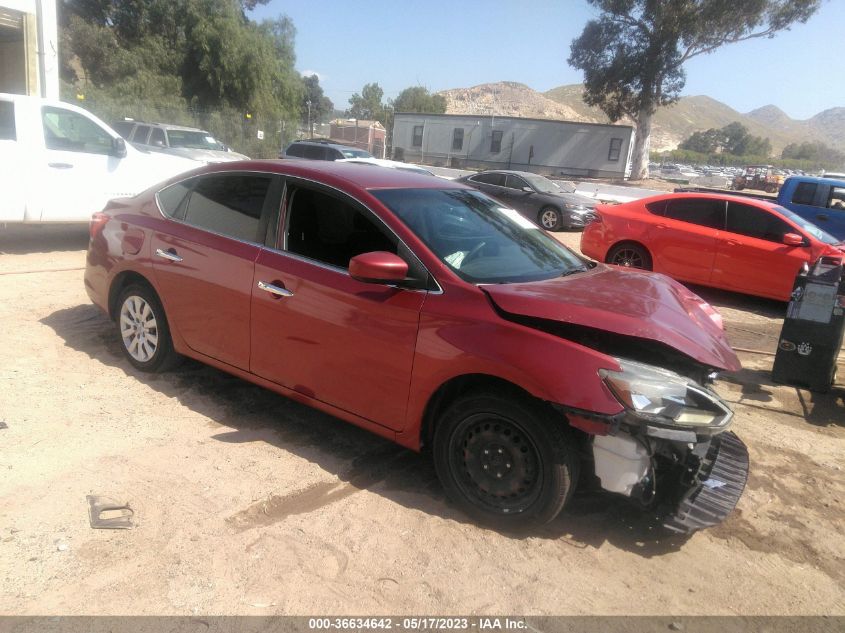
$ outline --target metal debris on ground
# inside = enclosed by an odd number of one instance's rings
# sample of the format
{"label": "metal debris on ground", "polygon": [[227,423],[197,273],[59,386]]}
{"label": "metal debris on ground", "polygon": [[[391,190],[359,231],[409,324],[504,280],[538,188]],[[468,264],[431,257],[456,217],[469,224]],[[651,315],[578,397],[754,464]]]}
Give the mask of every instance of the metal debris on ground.
{"label": "metal debris on ground", "polygon": [[5,421],[1,420],[0,421],[0,430],[4,429],[8,429],[8,425]]}
{"label": "metal debris on ground", "polygon": [[[132,519],[134,512],[127,502],[122,504],[116,502],[106,497],[91,495],[86,495],[89,506],[89,520],[92,528],[101,529],[131,529],[133,526]],[[102,515],[107,512],[107,517]]]}

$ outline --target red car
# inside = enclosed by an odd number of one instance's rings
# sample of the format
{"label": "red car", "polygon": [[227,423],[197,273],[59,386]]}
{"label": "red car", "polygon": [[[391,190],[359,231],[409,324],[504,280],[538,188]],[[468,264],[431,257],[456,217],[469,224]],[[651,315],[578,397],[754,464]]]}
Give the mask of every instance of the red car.
{"label": "red car", "polygon": [[128,361],[142,371],[163,371],[185,355],[327,412],[414,450],[429,449],[447,494],[474,517],[510,526],[551,521],[567,502],[579,477],[648,505],[666,504],[666,526],[685,532],[719,522],[732,510],[744,487],[748,467],[746,447],[727,429],[733,413],[706,385],[717,371],[741,368],[712,308],[681,285],[663,276],[596,264],[574,254],[518,213],[462,184],[375,166],[285,160],[220,164],[189,173],[130,199],[114,200],[92,219],[84,286],[92,300],[113,319]]}
{"label": "red car", "polygon": [[663,273],[680,281],[785,301],[789,300],[795,277],[805,263],[811,264],[824,255],[842,256],[845,251],[843,243],[784,207],[761,200],[721,194],[679,193],[650,197],[614,206],[597,206],[597,219],[586,227],[581,240],[581,253],[598,261]]}

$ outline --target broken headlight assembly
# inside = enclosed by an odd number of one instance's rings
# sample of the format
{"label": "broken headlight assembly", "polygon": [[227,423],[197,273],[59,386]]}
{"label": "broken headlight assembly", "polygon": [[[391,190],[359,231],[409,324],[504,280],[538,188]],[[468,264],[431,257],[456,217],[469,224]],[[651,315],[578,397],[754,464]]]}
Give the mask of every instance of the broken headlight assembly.
{"label": "broken headlight assembly", "polygon": [[[622,371],[599,370],[600,376],[617,400],[638,420],[663,427],[703,433],[724,430],[734,414],[717,395],[694,381],[674,372],[658,367],[624,359],[616,358]],[[649,435],[663,436],[667,439],[688,439],[680,436],[674,438],[671,433],[649,432]]]}

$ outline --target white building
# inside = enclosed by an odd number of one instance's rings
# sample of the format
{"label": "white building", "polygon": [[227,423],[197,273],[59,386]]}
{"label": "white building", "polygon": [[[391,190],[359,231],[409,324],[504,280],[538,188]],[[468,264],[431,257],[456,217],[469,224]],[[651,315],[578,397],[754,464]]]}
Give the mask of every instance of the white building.
{"label": "white building", "polygon": [[399,160],[431,165],[471,169],[511,169],[551,175],[582,177],[626,177],[634,135],[632,126],[495,116],[407,113],[397,113],[394,118],[393,139],[393,157]]}
{"label": "white building", "polygon": [[56,0],[0,0],[0,93],[24,94],[59,99],[59,68]]}

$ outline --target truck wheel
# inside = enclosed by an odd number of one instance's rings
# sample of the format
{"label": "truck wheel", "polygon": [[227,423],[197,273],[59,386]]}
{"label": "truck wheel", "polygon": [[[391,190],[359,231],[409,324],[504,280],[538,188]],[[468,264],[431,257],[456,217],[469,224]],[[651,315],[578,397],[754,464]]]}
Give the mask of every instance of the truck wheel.
{"label": "truck wheel", "polygon": [[620,244],[611,249],[606,258],[606,262],[612,264],[630,268],[636,268],[646,270],[652,270],[652,261],[648,252],[643,248],[635,244]]}
{"label": "truck wheel", "polygon": [[451,405],[440,420],[435,433],[433,447],[435,467],[439,478],[449,498],[476,520],[512,529],[547,523],[556,517],[569,498],[577,480],[578,463],[572,441],[564,434],[563,421],[550,420],[539,405],[526,398],[512,397],[485,392],[478,392],[461,397]]}
{"label": "truck wheel", "polygon": [[132,285],[123,290],[118,301],[119,308],[116,322],[118,333],[122,343],[122,350],[131,364],[142,371],[153,372],[163,372],[175,366],[182,358],[174,350],[164,310],[156,294],[150,287],[143,285]]}

